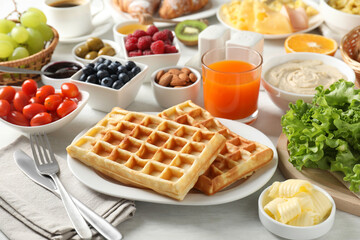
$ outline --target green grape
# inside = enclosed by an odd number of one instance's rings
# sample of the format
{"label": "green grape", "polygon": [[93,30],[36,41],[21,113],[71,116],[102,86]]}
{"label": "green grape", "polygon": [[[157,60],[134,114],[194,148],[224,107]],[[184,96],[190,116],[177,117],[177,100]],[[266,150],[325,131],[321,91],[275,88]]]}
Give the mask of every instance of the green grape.
{"label": "green grape", "polygon": [[22,43],[26,42],[29,36],[29,34],[25,27],[21,26],[16,26],[12,29],[11,33],[11,37],[18,43]]}
{"label": "green grape", "polygon": [[4,40],[0,40],[0,58],[8,58],[12,53],[14,49],[12,45],[9,41]]}
{"label": "green grape", "polygon": [[33,28],[37,27],[40,23],[40,15],[38,13],[34,12],[24,12],[20,18],[20,21],[22,25],[26,27]]}
{"label": "green grape", "polygon": [[24,58],[29,56],[29,54],[28,50],[24,47],[20,47],[22,46],[15,48],[12,54],[9,58],[9,60],[15,60]]}
{"label": "green grape", "polygon": [[51,28],[47,25],[43,23],[40,23],[38,27],[34,28],[39,31],[43,37],[44,40],[47,41],[51,40],[53,37],[53,32]]}
{"label": "green grape", "polygon": [[40,9],[32,7],[31,7],[26,11],[31,12],[33,12],[38,13],[40,17],[40,21],[41,23],[45,23],[46,25],[47,20],[46,16]]}
{"label": "green grape", "polygon": [[28,34],[29,32],[29,37],[26,43],[28,47],[27,48],[29,52],[31,55],[36,53],[42,50],[44,46],[44,42],[43,38],[41,34],[38,30],[31,28],[27,28]]}
{"label": "green grape", "polygon": [[0,33],[5,33],[5,34],[10,32],[15,25],[16,25],[15,22],[5,19],[0,19]]}
{"label": "green grape", "polygon": [[10,36],[8,34],[0,33],[0,40],[4,40],[8,41],[12,44],[13,48],[16,48],[18,45],[18,43]]}

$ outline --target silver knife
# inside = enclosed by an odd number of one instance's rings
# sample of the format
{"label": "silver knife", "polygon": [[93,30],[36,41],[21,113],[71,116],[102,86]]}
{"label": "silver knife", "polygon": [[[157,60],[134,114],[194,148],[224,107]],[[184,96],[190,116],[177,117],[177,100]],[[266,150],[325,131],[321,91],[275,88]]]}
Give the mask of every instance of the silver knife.
{"label": "silver knife", "polygon": [[[48,177],[42,175],[37,172],[35,165],[34,160],[21,150],[16,150],[13,155],[16,163],[23,173],[36,183],[45,188],[53,192],[56,196],[60,197],[58,190],[55,185],[52,179]],[[122,239],[121,233],[103,218],[90,209],[74,197],[72,195],[72,199],[80,211],[82,215],[87,221],[90,224],[103,236],[107,239],[114,240],[118,240]]]}

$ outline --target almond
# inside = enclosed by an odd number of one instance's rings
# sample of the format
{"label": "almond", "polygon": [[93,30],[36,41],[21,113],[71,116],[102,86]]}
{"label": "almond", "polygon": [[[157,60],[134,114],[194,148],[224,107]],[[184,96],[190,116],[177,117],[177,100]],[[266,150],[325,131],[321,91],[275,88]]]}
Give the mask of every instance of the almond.
{"label": "almond", "polygon": [[181,71],[182,72],[188,75],[191,73],[191,70],[187,68],[182,68]]}
{"label": "almond", "polygon": [[177,76],[184,81],[188,82],[189,81],[190,81],[189,77],[186,73],[182,73]]}
{"label": "almond", "polygon": [[197,79],[196,75],[194,73],[190,73],[189,76],[189,77],[192,83],[193,82],[194,83]]}
{"label": "almond", "polygon": [[156,75],[155,79],[157,83],[158,82],[159,82],[160,79],[165,72],[164,70],[160,70]]}
{"label": "almond", "polygon": [[166,87],[169,86],[169,85],[173,78],[173,75],[171,74],[166,74],[168,73],[164,74],[161,78],[160,77],[159,84]]}
{"label": "almond", "polygon": [[172,86],[184,86],[186,85],[186,81],[185,81],[181,79],[176,75],[173,75],[173,77],[170,84]]}
{"label": "almond", "polygon": [[168,70],[168,73],[172,73],[173,74],[178,75],[182,72],[178,69],[173,68],[173,69]]}

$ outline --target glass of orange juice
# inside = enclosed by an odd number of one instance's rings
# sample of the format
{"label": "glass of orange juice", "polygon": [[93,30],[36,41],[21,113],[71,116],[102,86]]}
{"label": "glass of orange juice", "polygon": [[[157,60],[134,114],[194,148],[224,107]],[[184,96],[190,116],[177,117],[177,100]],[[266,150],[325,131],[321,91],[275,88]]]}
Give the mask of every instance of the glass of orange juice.
{"label": "glass of orange juice", "polygon": [[203,55],[201,60],[202,64],[203,89],[205,109],[209,111],[213,116],[230,119],[236,119],[249,124],[256,120],[258,113],[258,100],[263,59],[260,53],[250,48],[244,47],[229,47],[225,48],[218,48],[210,50]]}

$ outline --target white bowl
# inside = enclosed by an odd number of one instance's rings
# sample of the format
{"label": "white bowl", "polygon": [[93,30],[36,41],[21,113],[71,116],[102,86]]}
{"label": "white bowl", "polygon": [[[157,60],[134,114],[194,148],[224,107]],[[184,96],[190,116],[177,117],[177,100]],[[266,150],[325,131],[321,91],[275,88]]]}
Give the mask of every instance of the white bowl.
{"label": "white bowl", "polygon": [[[70,123],[81,111],[84,107],[88,101],[89,97],[89,93],[85,91],[80,90],[81,95],[82,97],[81,101],[79,101],[76,109],[64,117],[57,120],[51,123],[39,126],[22,126],[10,123],[5,120],[1,118],[0,117],[0,122],[1,122],[19,131],[30,134],[35,133],[43,132],[46,133],[52,132],[62,128],[63,127]],[[21,91],[21,87],[14,87],[16,91]],[[56,88],[55,92],[61,92],[61,90],[57,89]],[[4,86],[0,86],[0,88],[6,87]]]}
{"label": "white bowl", "polygon": [[[156,70],[151,76],[151,83],[153,90],[155,98],[159,105],[164,108],[168,108],[188,100],[191,100],[196,103],[198,102],[199,93],[201,85],[201,75],[198,71],[193,68],[185,66],[169,66],[171,67],[166,67]],[[184,68],[184,67],[188,68],[196,75],[197,79],[194,83],[188,86],[181,87],[177,88],[167,87],[162,86],[155,81],[156,74],[161,70],[166,71],[173,68],[180,69]]]}
{"label": "white bowl", "polygon": [[149,69],[148,73],[145,78],[145,81],[150,81],[150,74],[160,68],[165,67],[178,65],[177,64],[180,58],[181,54],[180,46],[176,37],[174,33],[173,45],[177,48],[178,52],[176,53],[157,54],[141,56],[131,57],[129,57],[125,48],[125,40],[121,41],[121,46],[122,54],[126,59],[148,65]]}
{"label": "white bowl", "polygon": [[314,94],[309,95],[290,92],[280,89],[270,84],[267,80],[266,75],[269,70],[276,66],[287,62],[293,60],[321,60],[324,64],[332,66],[338,69],[347,79],[349,81],[354,83],[356,79],[355,74],[351,67],[344,62],[337,58],[322,54],[297,52],[299,53],[288,53],[284,55],[280,55],[272,58],[266,61],[263,66],[262,71],[262,84],[265,89],[267,93],[270,97],[274,104],[284,111],[289,110],[289,102],[295,103],[298,99],[302,99],[306,102],[311,103],[314,96]]}
{"label": "white bowl", "polygon": [[328,217],[322,222],[313,226],[309,226],[303,227],[287,225],[279,222],[270,217],[264,210],[263,201],[265,194],[268,190],[270,186],[263,190],[258,200],[258,212],[259,218],[264,227],[268,230],[274,234],[284,238],[297,240],[296,239],[302,240],[318,238],[326,234],[332,228],[335,218],[336,207],[335,203],[333,199],[326,191],[319,187],[315,185],[313,185],[315,189],[319,190],[322,193],[329,199],[332,205],[331,211]]}
{"label": "white bowl", "polygon": [[121,45],[122,41],[124,41],[124,39],[127,35],[128,34],[123,34],[119,32],[118,31],[119,28],[129,25],[138,24],[140,24],[138,20],[126,20],[119,23],[115,24],[114,23],[113,30],[113,35],[114,39],[117,44]]}
{"label": "white bowl", "polygon": [[[112,88],[90,83],[79,81],[80,77],[82,74],[82,69],[76,73],[71,77],[70,82],[71,82],[77,85],[79,89],[89,92],[90,96],[88,105],[94,109],[106,112],[110,112],[113,107],[118,107],[125,108],[132,103],[136,96],[143,82],[145,76],[148,70],[148,66],[144,64],[134,61],[137,66],[142,70],[128,82],[124,86],[117,90]],[[115,57],[107,56],[103,55],[97,58],[92,61],[94,64],[100,57],[114,61],[118,61],[123,64],[129,60],[122,59]]]}
{"label": "white bowl", "polygon": [[338,33],[342,35],[344,35],[350,31],[354,28],[360,25],[360,15],[347,13],[341,11],[334,8],[327,4],[328,0],[320,0],[320,12],[322,15],[326,24],[333,30]]}
{"label": "white bowl", "polygon": [[[54,87],[55,88],[59,88],[60,90],[61,85],[66,82],[70,82],[70,77],[66,78],[54,78],[50,76],[45,75],[41,75],[41,79],[44,85],[50,85]],[[54,62],[51,62],[45,65],[41,68],[41,71],[45,71],[49,66],[63,62],[69,62],[77,64],[81,67],[80,68],[84,67],[84,64],[80,62],[76,61],[58,61]]]}
{"label": "white bowl", "polygon": [[[75,53],[76,48],[78,48],[80,46],[85,44],[87,42],[85,41],[74,46],[72,50],[72,54],[74,58],[78,61],[84,63],[82,64],[87,64],[93,61],[94,60],[89,60],[84,58],[78,57]],[[120,55],[121,50],[120,49],[120,45],[117,43],[111,40],[102,39],[102,40],[104,44],[106,43],[110,45],[114,49],[116,53],[113,57],[119,57]],[[104,56],[103,54],[102,56]]]}

